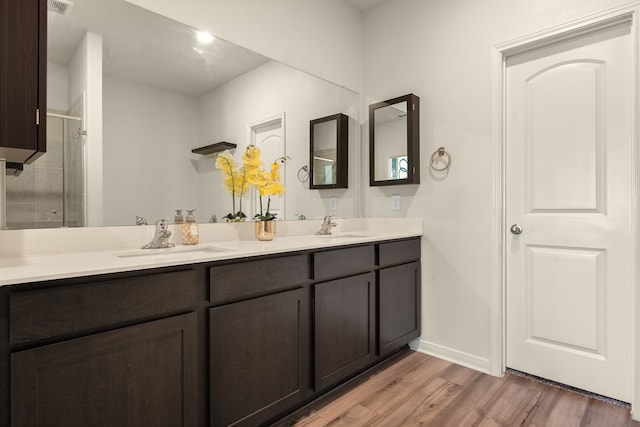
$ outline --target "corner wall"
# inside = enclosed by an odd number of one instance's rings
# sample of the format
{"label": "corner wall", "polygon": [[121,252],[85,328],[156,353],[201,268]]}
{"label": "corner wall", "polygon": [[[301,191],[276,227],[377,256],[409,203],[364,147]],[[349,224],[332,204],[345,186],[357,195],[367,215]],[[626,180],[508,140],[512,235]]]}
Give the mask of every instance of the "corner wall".
{"label": "corner wall", "polygon": [[[365,56],[364,105],[413,92],[421,97],[421,184],[386,188],[365,188],[364,212],[366,217],[424,217],[422,329],[421,349],[462,364],[489,372],[491,337],[491,230],[492,211],[490,91],[492,46],[626,3],[618,0],[505,0],[429,2],[421,0],[395,0],[386,2],[364,15]],[[442,177],[429,172],[429,157],[439,146],[444,146],[452,158],[450,172]],[[401,194],[402,211],[391,213],[391,194]],[[368,130],[365,122],[363,129],[363,146],[367,147]]]}

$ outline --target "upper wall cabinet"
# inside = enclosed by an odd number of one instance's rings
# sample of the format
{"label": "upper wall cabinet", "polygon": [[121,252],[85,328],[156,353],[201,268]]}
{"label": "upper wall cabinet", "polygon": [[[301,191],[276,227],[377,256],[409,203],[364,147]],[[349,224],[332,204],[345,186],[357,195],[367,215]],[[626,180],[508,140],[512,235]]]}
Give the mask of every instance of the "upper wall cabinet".
{"label": "upper wall cabinet", "polygon": [[46,70],[47,0],[1,0],[0,5],[0,104],[0,157],[15,163],[30,163],[46,150]]}
{"label": "upper wall cabinet", "polygon": [[348,188],[348,116],[340,113],[310,121],[310,189],[325,189]]}
{"label": "upper wall cabinet", "polygon": [[370,105],[369,109],[370,173],[370,186],[377,186],[405,184],[419,184],[420,180],[419,147],[419,97],[413,94],[409,94]]}

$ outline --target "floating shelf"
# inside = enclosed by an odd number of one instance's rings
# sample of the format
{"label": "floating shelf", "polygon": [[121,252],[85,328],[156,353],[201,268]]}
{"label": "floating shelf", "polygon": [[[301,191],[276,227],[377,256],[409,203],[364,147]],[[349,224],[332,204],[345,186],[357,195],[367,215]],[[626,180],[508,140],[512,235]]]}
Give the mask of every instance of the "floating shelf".
{"label": "floating shelf", "polygon": [[203,155],[207,155],[223,151],[227,149],[235,149],[238,144],[227,142],[222,141],[217,143],[193,149],[192,148],[192,153]]}

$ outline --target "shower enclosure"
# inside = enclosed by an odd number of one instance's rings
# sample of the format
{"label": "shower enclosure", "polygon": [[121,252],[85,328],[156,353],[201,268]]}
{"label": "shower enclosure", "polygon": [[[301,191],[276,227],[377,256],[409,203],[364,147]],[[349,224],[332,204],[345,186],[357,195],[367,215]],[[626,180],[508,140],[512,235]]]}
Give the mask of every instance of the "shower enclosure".
{"label": "shower enclosure", "polygon": [[47,114],[47,152],[32,163],[25,166],[19,174],[6,176],[6,229],[50,228],[63,227],[79,227],[85,225],[85,170],[84,147],[86,135],[83,118],[84,104],[80,98],[69,112],[49,110]]}

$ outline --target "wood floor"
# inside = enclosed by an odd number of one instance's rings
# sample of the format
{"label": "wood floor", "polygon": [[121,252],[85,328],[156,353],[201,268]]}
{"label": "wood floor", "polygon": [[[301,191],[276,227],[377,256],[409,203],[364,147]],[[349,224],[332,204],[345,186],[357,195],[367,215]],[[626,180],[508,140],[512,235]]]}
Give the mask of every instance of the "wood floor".
{"label": "wood floor", "polygon": [[453,364],[421,353],[411,352],[396,363],[383,370],[321,407],[312,407],[289,424],[299,427],[338,426],[436,426],[440,427],[493,426],[569,427],[574,426],[609,427],[629,426],[640,427],[640,422],[631,421],[628,409],[517,376],[508,374],[501,378],[495,377]]}

